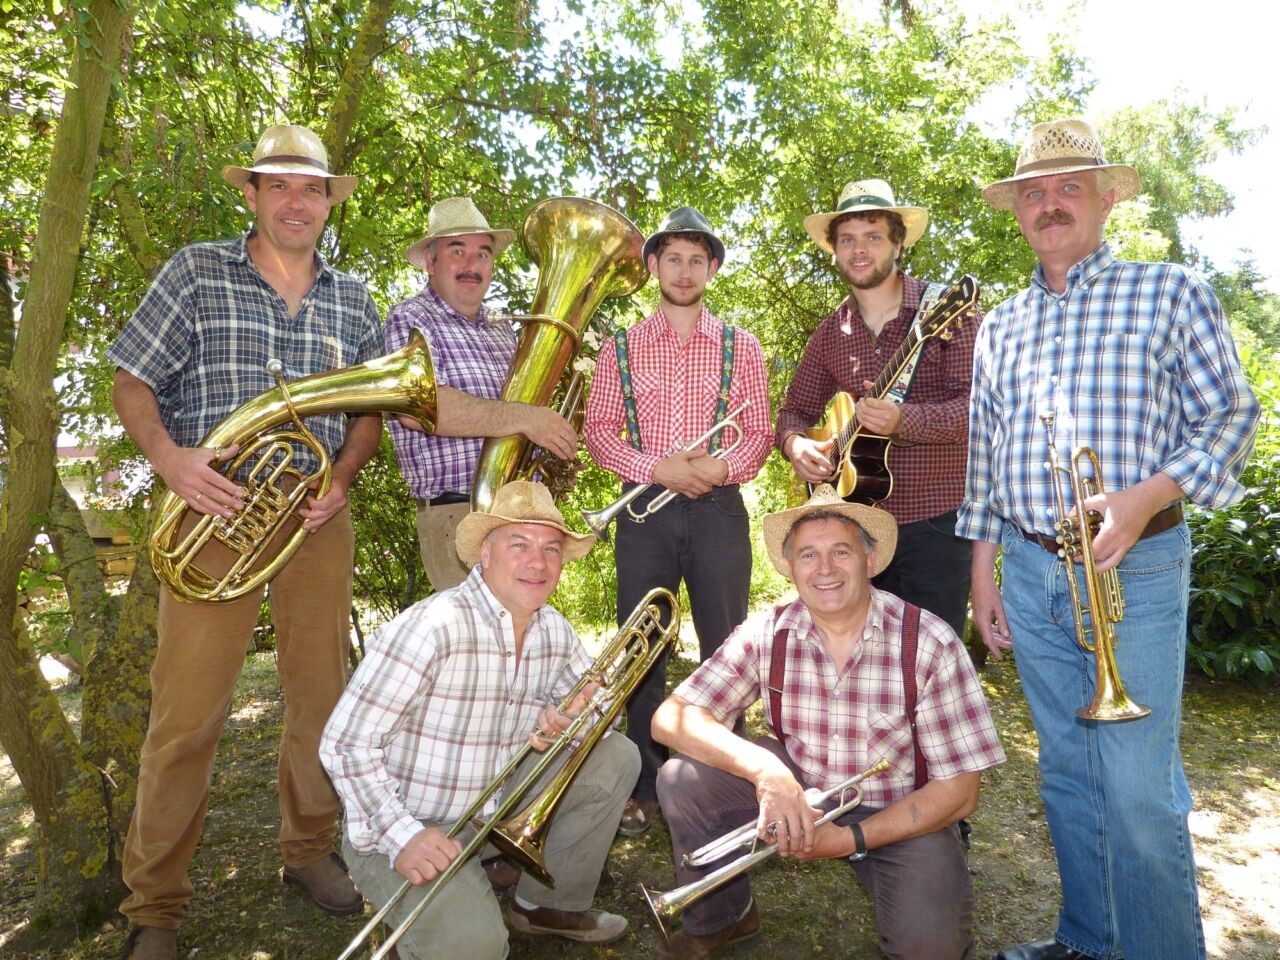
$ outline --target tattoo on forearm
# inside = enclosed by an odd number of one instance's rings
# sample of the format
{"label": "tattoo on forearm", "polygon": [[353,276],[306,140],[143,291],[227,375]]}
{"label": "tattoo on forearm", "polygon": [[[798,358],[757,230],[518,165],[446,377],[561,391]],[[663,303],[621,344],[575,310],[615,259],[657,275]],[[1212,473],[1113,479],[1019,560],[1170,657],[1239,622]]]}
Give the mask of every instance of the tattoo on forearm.
{"label": "tattoo on forearm", "polygon": [[910,814],[913,823],[917,823],[922,819],[923,813],[916,803],[912,803],[910,806]]}

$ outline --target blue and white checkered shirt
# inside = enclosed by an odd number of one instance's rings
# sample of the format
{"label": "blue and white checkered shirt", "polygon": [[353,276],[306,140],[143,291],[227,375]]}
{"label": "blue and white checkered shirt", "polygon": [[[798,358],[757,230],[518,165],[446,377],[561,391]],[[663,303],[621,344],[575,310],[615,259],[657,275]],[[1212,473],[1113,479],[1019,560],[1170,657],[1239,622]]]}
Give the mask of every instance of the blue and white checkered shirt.
{"label": "blue and white checkered shirt", "polygon": [[[252,263],[246,245],[248,235],[234,240],[192,244],[178,251],[165,265],[107,355],[118,366],[145,382],[156,394],[162,421],[172,438],[181,447],[195,447],[210,430],[240,404],[278,385],[265,366],[274,357],[283,361],[286,381],[359,363],[382,355],[379,313],[362,282],[327,265],[317,253],[317,277],[292,318],[284,301]],[[309,427],[333,457],[340,450],[346,435],[346,416],[335,414],[305,418]],[[314,469],[314,458],[305,452],[299,467],[309,472]]]}
{"label": "blue and white checkered shirt", "polygon": [[1238,500],[1244,492],[1237,479],[1251,449],[1261,409],[1241,371],[1238,354],[1217,298],[1208,283],[1181,265],[1116,261],[1106,243],[1069,270],[1063,294],[1050,290],[1038,266],[1030,286],[989,313],[978,332],[970,406],[970,439],[965,498],[958,513],[957,536],[998,542],[1002,521],[1051,536],[1056,515],[1046,432],[1039,416],[1053,412],[1059,455],[1064,463],[1073,446],[1091,446],[1098,455],[1105,489],[1126,489],[1161,471],[1198,505],[1220,507]]}

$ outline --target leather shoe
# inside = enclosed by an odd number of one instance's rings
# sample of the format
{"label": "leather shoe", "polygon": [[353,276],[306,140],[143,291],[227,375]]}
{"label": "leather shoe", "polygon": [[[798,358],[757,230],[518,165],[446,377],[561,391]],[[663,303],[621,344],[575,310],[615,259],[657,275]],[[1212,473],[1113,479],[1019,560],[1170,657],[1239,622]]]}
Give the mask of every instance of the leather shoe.
{"label": "leather shoe", "polygon": [[681,929],[655,952],[655,960],[708,960],[738,946],[754,946],[759,942],[761,934],[758,912],[753,900],[744,914],[736,922],[721,930],[704,936],[696,936]]}
{"label": "leather shoe", "polygon": [[573,912],[546,907],[524,907],[513,897],[510,904],[509,927],[517,932],[534,935],[556,935],[576,942],[592,944],[608,944],[621,939],[627,931],[627,920],[623,917],[595,909]]}
{"label": "leather shoe", "polygon": [[282,874],[282,881],[300,885],[315,904],[323,910],[333,915],[343,915],[358,912],[363,908],[364,898],[355,888],[340,857],[334,852],[327,856],[300,867],[284,866]]}
{"label": "leather shoe", "polygon": [[630,838],[637,838],[644,835],[650,828],[659,808],[658,800],[654,799],[644,799],[630,798],[627,802],[622,813],[617,831],[619,835]]}
{"label": "leather shoe", "polygon": [[485,871],[491,888],[497,895],[507,895],[517,884],[521,876],[521,870],[502,857],[495,857],[482,861],[482,866]]}
{"label": "leather shoe", "polygon": [[1065,946],[1052,939],[1047,939],[1026,943],[1000,951],[994,955],[993,960],[1093,960],[1087,955]]}
{"label": "leather shoe", "polygon": [[125,943],[123,956],[125,960],[176,960],[178,930],[141,926],[135,926],[130,930]]}

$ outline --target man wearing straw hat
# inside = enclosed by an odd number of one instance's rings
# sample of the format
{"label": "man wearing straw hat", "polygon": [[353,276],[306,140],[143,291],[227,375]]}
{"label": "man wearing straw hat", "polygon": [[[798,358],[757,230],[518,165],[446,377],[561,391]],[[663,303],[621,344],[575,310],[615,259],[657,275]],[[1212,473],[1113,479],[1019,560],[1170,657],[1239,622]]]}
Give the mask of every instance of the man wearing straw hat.
{"label": "man wearing straw hat", "polygon": [[[1000,951],[999,960],[1110,960],[1194,960],[1205,956],[1188,815],[1192,801],[1179,754],[1191,543],[1180,505],[1185,496],[1203,506],[1224,507],[1244,495],[1237,478],[1251,447],[1260,409],[1244,378],[1226,320],[1210,286],[1180,264],[1120,262],[1101,235],[1114,204],[1137,194],[1141,182],[1134,167],[1106,162],[1098,135],[1080,119],[1035,124],[1020,153],[1015,174],[982,190],[988,204],[1012,212],[1039,263],[1027,288],[991,312],[980,332],[975,355],[968,477],[958,531],[974,540],[973,609],[976,625],[996,658],[1011,647],[1039,738],[1042,793],[1064,895],[1055,937]],[[1068,485],[1062,499],[1068,513],[1098,512],[1102,522],[1093,542],[1097,571],[1116,570],[1124,598],[1123,618],[1116,626],[1115,660],[1127,694],[1151,714],[1122,723],[1079,718],[1098,680],[1094,655],[1078,645],[1067,576],[1054,531],[1060,517],[1049,458],[1050,443],[1064,465],[1081,446],[1094,450],[1105,492],[1076,503]],[[1002,582],[997,588],[992,567],[1002,550]]]}
{"label": "man wearing straw hat", "polygon": [[[424,334],[430,344],[438,382],[480,398],[496,401],[502,392],[516,348],[517,337],[508,320],[490,311],[483,303],[492,279],[494,260],[513,242],[513,230],[492,228],[470,198],[452,197],[440,200],[429,210],[427,234],[407,250],[408,261],[429,275],[423,291],[397,304],[389,313],[384,336],[388,353],[402,348],[415,328]],[[535,405],[507,403],[496,413],[453,424],[448,435],[426,433],[410,418],[390,418],[389,427],[400,467],[417,505],[417,528],[424,569],[434,591],[458,585],[470,572],[460,562],[453,541],[458,524],[468,512],[472,480],[485,437],[521,433],[559,457],[572,458],[579,444],[576,429],[554,410]]]}
{"label": "man wearing straw hat", "polygon": [[[804,432],[815,424],[838,390],[857,398],[857,418],[864,432],[892,438],[886,461],[894,480],[890,494],[880,504],[899,524],[898,552],[875,585],[935,613],[963,637],[968,604],[970,544],[954,534],[955,512],[962,498],[967,444],[967,417],[973,346],[978,317],[966,317],[949,339],[929,338],[907,376],[908,386],[883,398],[866,395],[918,320],[945,288],[907,275],[898,264],[902,254],[921,238],[929,221],[924,208],[897,204],[892,188],[884,180],[870,179],[845,185],[835,210],[806,216],[805,229],[819,247],[831,254],[851,289],[848,298],[814,331],[789,386],[777,419],[776,440],[798,476],[811,484],[828,479],[838,465],[832,462],[833,442],[809,439]],[[856,488],[850,499],[869,502]]]}
{"label": "man wearing straw hat", "polygon": [[[457,857],[469,836],[449,837],[447,831],[535,730],[554,739],[570,722],[555,707],[592,663],[567,620],[546,602],[558,584],[563,564],[587,555],[596,538],[569,531],[544,485],[514,480],[497,491],[490,513],[470,513],[457,527],[457,551],[472,571],[462,585],[434,594],[407,610],[379,631],[325,729],[320,755],[347,809],[344,852],[358,886],[374,904],[385,904],[406,879],[419,886],[431,882]],[[570,788],[549,829],[545,854],[554,890],[525,873],[511,898],[510,927],[520,932],[596,944],[610,943],[626,934],[625,918],[590,908],[618,818],[638,773],[637,749],[626,738],[611,731],[600,740]],[[507,953],[507,929],[482,867],[473,859],[463,866],[398,943],[400,957],[496,960]],[[415,889],[391,912],[388,922],[399,926],[423,894]],[[586,692],[569,711],[580,711]]]}
{"label": "man wearing straw hat", "polygon": [[[682,865],[683,856],[754,818],[762,841],[778,843],[780,854],[802,860],[845,858],[872,897],[883,954],[905,960],[957,960],[974,957],[973,892],[957,822],[977,807],[981,773],[1005,759],[973,665],[955,633],[939,618],[871,585],[870,580],[889,566],[896,546],[897,526],[884,510],[842,501],[829,485],[822,484],[804,505],[765,517],[764,535],[771,562],[796,585],[799,599],[751,617],[661,705],[653,720],[654,736],[681,754],[663,766],[657,784],[682,887],[734,858],[735,854],[696,870]],[[660,957],[700,960],[759,937],[759,916],[744,875],[691,905],[684,913],[684,929],[659,953]],[[863,803],[838,819],[815,828],[817,816],[803,794],[806,787],[829,789],[887,759],[890,772],[862,781]],[[746,741],[731,730],[736,719],[759,699],[773,734]]]}

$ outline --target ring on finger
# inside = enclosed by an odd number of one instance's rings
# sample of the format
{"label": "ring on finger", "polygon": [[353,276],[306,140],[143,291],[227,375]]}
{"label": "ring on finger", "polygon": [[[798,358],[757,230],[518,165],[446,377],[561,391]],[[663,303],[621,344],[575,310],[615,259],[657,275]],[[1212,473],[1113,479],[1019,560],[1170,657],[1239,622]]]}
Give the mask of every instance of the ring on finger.
{"label": "ring on finger", "polygon": [[196,492],[194,499],[195,502],[199,502],[203,496],[202,492]]}

